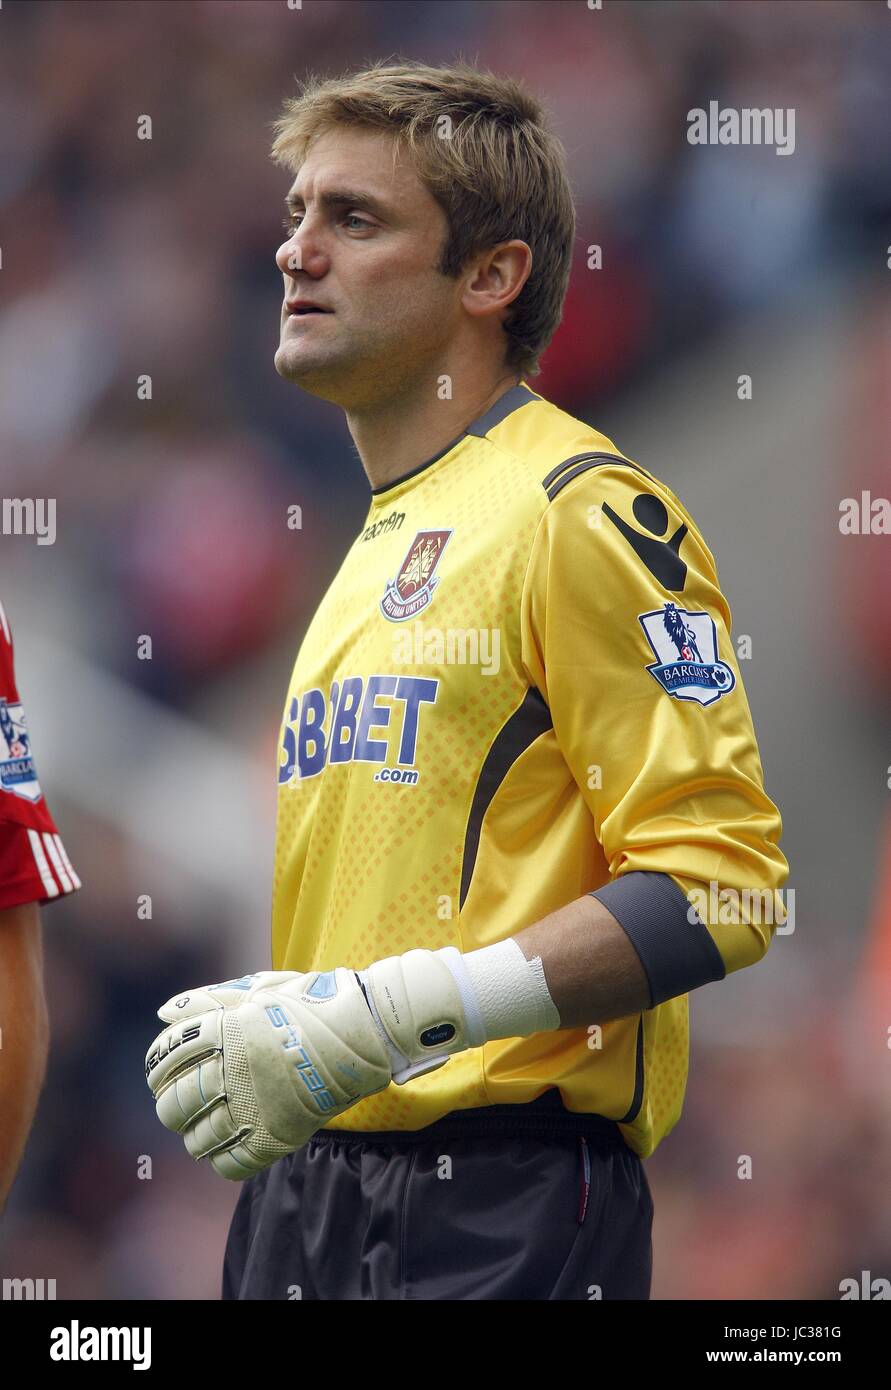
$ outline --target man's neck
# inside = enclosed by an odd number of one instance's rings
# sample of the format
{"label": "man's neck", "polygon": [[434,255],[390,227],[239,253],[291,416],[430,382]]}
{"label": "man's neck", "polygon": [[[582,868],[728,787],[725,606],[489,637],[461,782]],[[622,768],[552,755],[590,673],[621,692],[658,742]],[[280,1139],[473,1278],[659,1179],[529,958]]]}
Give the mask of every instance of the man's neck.
{"label": "man's neck", "polygon": [[511,369],[482,389],[455,391],[451,399],[441,400],[429,386],[370,411],[347,412],[348,426],[372,489],[380,489],[404,476],[438,454],[462,433],[466,427],[481,416],[511,387],[522,379],[517,372]]}

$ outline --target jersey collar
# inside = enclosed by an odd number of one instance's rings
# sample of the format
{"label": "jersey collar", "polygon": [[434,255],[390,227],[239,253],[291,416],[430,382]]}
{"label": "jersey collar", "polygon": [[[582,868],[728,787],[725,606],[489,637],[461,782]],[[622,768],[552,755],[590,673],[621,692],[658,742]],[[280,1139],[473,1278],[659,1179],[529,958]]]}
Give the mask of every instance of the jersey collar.
{"label": "jersey collar", "polygon": [[448,454],[467,436],[484,437],[496,426],[516,410],[539,397],[521,382],[509,388],[479,417],[470,424],[454,439],[436,454],[411,470],[381,487],[371,489],[371,495],[375,498],[382,496],[429,468]]}

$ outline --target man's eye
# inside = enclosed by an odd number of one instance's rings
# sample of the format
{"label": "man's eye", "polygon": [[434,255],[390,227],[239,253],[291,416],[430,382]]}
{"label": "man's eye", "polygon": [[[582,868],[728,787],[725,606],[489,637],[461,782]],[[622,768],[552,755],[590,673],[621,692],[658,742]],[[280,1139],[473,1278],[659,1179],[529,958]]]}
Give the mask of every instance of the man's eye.
{"label": "man's eye", "polygon": [[[282,220],[282,228],[289,239],[301,224],[302,218],[300,214],[292,213],[285,216]],[[356,229],[373,229],[374,224],[362,218],[357,214],[345,214],[344,222],[357,224]]]}

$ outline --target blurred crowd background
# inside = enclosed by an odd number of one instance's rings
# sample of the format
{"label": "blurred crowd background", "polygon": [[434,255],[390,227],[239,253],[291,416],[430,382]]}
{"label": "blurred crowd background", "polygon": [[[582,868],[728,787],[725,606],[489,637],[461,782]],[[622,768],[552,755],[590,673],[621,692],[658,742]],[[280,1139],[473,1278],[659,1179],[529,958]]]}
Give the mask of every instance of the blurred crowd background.
{"label": "blurred crowd background", "polygon": [[[0,12],[0,471],[3,495],[57,498],[57,542],[0,535],[0,580],[42,784],[84,889],[43,912],[53,1041],[47,1083],[25,1162],[0,1227],[0,1275],[56,1279],[58,1298],[216,1298],[234,1188],[193,1163],[157,1121],[141,1072],[158,1005],[185,986],[267,967],[278,732],[288,676],[304,626],[366,514],[369,491],[339,410],[300,394],[274,374],[282,280],[274,265],[287,178],[269,162],[270,124],[306,72],[335,73],[390,54],[443,63],[460,56],[525,78],[546,103],[567,150],[579,217],[577,255],[563,323],[532,386],[605,432],[682,497],[714,550],[738,637],[752,638],[743,670],[770,794],[783,812],[796,922],[758,965],[692,996],[692,1057],[685,1116],[646,1166],[656,1202],[654,1298],[837,1299],[842,1278],[890,1275],[891,885],[888,710],[891,681],[891,536],[839,534],[841,498],[891,495],[889,246],[891,239],[891,11],[879,0],[631,2],[447,3],[340,0],[196,0],[6,3]],[[686,113],[715,99],[725,106],[795,108],[796,150],[689,145]],[[153,635],[152,661],[136,658],[139,635]],[[603,269],[586,269],[591,244],[603,247]],[[302,506],[301,531],[284,522],[291,503]],[[142,115],[152,115],[152,140],[136,139]],[[752,1156],[752,1180],[737,1177],[740,1155]],[[152,400],[138,399],[140,375],[152,376]],[[752,399],[738,399],[740,376],[752,377]],[[138,1177],[141,1155],[152,1157],[152,1180]]]}

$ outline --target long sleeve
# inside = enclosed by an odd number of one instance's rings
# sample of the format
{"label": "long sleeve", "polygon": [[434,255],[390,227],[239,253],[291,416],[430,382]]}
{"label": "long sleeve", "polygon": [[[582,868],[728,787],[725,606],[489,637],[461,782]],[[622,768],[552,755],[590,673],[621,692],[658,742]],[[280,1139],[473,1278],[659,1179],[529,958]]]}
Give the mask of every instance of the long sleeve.
{"label": "long sleeve", "polygon": [[758,961],[786,913],[777,892],[789,869],[779,846],[781,815],[767,795],[752,719],[731,640],[731,613],[719,586],[714,559],[688,513],[670,490],[635,465],[617,462],[588,466],[555,489],[535,535],[523,591],[521,619],[523,661],[529,677],[547,703],[561,750],[588,807],[609,868],[610,883],[596,893],[629,933],[648,973],[654,1004]]}

